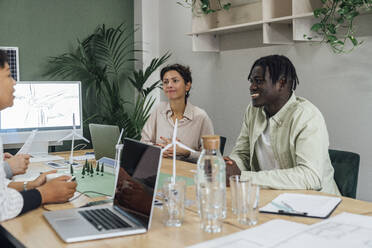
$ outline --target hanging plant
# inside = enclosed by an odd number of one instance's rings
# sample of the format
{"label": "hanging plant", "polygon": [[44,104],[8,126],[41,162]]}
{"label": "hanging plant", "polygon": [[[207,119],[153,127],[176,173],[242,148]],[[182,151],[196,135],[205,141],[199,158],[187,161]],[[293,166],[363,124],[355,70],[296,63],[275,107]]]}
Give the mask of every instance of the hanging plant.
{"label": "hanging plant", "polygon": [[[360,45],[364,41],[358,41],[355,36],[354,19],[360,15],[360,11],[368,11],[372,9],[372,0],[320,0],[323,4],[323,6],[314,10],[314,17],[320,19],[320,21],[312,26],[311,30],[323,37],[321,42],[325,42],[331,46],[332,50],[336,53],[344,53],[352,51],[356,47]],[[309,40],[313,38],[304,36]]]}
{"label": "hanging plant", "polygon": [[[231,6],[231,2],[221,3],[221,0],[184,0],[182,1],[178,1],[177,4],[182,5],[180,6],[192,8],[193,13],[197,15],[204,14],[208,14],[213,13],[217,11],[224,10],[229,10]],[[214,8],[214,5],[210,3],[213,1],[217,2],[216,3]]]}

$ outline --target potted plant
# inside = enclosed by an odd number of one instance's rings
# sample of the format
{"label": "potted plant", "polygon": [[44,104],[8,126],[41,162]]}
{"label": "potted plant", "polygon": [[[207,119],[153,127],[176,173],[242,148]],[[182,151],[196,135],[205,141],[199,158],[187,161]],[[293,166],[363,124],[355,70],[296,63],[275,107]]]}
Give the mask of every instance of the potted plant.
{"label": "potted plant", "polygon": [[179,1],[176,3],[184,7],[191,7],[193,13],[197,15],[204,14],[208,14],[213,13],[217,11],[230,9],[232,3],[221,0],[182,0],[184,1]]}
{"label": "potted plant", "polygon": [[[320,20],[310,28],[322,37],[322,42],[325,42],[331,46],[332,50],[336,53],[342,53],[349,52],[362,43],[355,38],[355,31],[354,22],[356,17],[360,15],[361,11],[368,11],[372,9],[372,0],[320,0],[323,4],[323,6],[314,10],[314,16]],[[312,37],[306,37],[311,41]]]}

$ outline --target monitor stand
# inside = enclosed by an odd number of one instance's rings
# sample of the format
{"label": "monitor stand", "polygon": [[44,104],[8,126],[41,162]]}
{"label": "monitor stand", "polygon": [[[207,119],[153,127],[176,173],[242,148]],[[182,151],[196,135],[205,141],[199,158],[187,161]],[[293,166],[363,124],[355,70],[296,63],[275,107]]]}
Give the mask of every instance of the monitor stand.
{"label": "monitor stand", "polygon": [[29,153],[32,157],[30,160],[30,162],[45,162],[59,160],[64,160],[64,158],[60,156],[56,155],[52,155],[48,154],[48,148],[50,144],[51,146],[50,142],[46,141],[35,141],[37,142],[33,142],[31,147]]}

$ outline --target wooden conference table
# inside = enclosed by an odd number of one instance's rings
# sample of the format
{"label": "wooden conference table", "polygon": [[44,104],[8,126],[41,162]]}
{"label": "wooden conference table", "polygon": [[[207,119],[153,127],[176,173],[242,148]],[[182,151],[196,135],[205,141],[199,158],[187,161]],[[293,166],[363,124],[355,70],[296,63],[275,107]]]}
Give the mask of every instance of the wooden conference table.
{"label": "wooden conference table", "polygon": [[[230,192],[228,187],[227,192],[227,200],[228,212],[227,217],[223,222],[223,229],[221,233],[217,234],[211,234],[205,233],[200,229],[199,218],[196,210],[196,206],[186,207],[185,211],[184,224],[180,227],[165,227],[162,223],[162,216],[161,209],[155,207],[153,215],[152,224],[149,232],[144,234],[106,239],[67,244],[63,242],[49,225],[42,215],[45,210],[41,207],[17,218],[3,222],[1,225],[17,239],[27,247],[136,247],[183,247],[226,235],[246,229],[250,227],[238,223],[235,216],[231,212]],[[372,216],[372,203],[367,202],[344,197],[342,197],[342,201],[333,213],[332,216],[336,215],[342,212],[347,212]],[[259,224],[278,218],[306,224],[312,224],[321,221],[320,219],[259,213]],[[265,205],[281,193],[288,192],[295,192],[307,194],[323,194],[319,192],[302,190],[297,191],[271,190],[261,190],[260,195],[260,207]],[[61,204],[54,204],[46,205],[45,207],[52,210],[79,207],[92,200],[86,196],[82,196],[72,202]],[[196,170],[196,165],[180,161],[177,161],[177,174],[188,177],[194,176],[192,170]],[[163,159],[161,172],[171,174],[172,166],[172,161],[168,159]],[[191,185],[187,190],[187,199],[195,199],[195,188]],[[40,164],[32,164],[29,166],[44,166]],[[60,156],[69,156],[65,153],[59,153]]]}

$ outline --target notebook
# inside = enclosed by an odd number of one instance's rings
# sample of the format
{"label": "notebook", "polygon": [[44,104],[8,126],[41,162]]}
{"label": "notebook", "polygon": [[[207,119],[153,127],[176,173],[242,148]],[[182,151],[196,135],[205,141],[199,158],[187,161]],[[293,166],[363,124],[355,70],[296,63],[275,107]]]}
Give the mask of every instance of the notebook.
{"label": "notebook", "polygon": [[269,213],[302,216],[306,217],[323,218],[327,218],[333,211],[338,205],[341,201],[341,198],[337,197],[324,196],[320,195],[299,194],[293,193],[285,193],[281,194],[273,200],[270,203],[259,209],[260,212],[265,213]]}
{"label": "notebook", "polygon": [[[44,212],[43,215],[64,242],[73,242],[105,238],[143,233],[148,231],[150,227],[154,204],[154,200],[156,185],[158,180],[161,161],[161,148],[126,138],[124,140],[123,159],[120,165],[120,171],[117,177],[116,187],[113,206],[97,206],[82,208]],[[134,194],[137,197],[126,197]]]}

